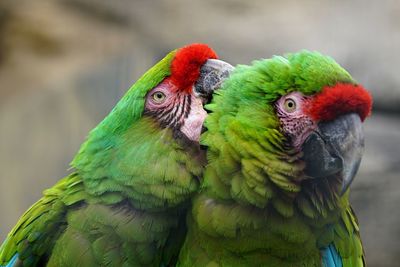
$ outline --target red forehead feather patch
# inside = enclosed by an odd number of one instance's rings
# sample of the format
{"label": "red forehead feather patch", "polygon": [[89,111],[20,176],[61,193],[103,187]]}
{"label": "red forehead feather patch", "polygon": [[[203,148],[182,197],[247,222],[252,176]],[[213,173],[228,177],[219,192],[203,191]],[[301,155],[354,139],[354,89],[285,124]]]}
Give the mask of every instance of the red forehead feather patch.
{"label": "red forehead feather patch", "polygon": [[205,62],[209,59],[214,59],[218,58],[217,54],[208,46],[204,44],[192,44],[181,48],[177,51],[173,60],[171,64],[171,76],[170,76],[172,83],[176,86],[179,91],[183,91],[190,92],[191,88],[198,78],[200,74],[200,69]]}
{"label": "red forehead feather patch", "polygon": [[327,121],[332,120],[343,114],[354,112],[359,114],[362,121],[371,113],[372,105],[372,97],[370,93],[360,85],[339,83],[331,87],[327,87],[323,88],[322,92],[318,94],[313,98],[311,100],[305,111],[313,118],[318,121]]}

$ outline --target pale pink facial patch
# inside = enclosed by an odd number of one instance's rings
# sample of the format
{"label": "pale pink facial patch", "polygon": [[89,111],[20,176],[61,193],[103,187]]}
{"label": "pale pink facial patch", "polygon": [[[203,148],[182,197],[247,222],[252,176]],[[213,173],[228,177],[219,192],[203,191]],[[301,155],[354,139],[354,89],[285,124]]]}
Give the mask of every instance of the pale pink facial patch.
{"label": "pale pink facial patch", "polygon": [[[174,85],[168,78],[151,90],[146,96],[145,109],[145,114],[151,116],[157,120],[163,128],[171,128],[174,132],[179,131],[191,141],[198,142],[207,113],[204,109],[203,104],[203,99],[195,96],[192,89],[190,93],[185,91],[181,92],[176,90]],[[159,98],[161,93],[162,98]]]}
{"label": "pale pink facial patch", "polygon": [[[295,149],[299,150],[301,146],[312,131],[314,131],[317,127],[316,122],[304,111],[305,107],[309,102],[308,97],[298,92],[293,92],[281,97],[275,104],[277,112],[277,115],[280,121],[281,126],[284,133],[290,140],[291,144]],[[289,100],[295,102],[295,108],[289,111],[285,104]]]}
{"label": "pale pink facial patch", "polygon": [[190,140],[198,142],[201,134],[202,128],[204,121],[207,116],[207,112],[204,110],[202,101],[200,98],[194,97],[192,94],[191,99],[192,99],[191,104],[190,111],[188,117],[184,120],[183,124],[180,129],[183,134]]}
{"label": "pale pink facial patch", "polygon": [[[150,111],[154,111],[162,109],[170,105],[174,102],[176,94],[171,92],[171,87],[172,89],[173,85],[169,80],[165,80],[157,86],[147,93],[146,99],[145,108]],[[161,103],[156,103],[152,98],[152,97],[155,92],[162,92],[165,96],[165,102]]]}

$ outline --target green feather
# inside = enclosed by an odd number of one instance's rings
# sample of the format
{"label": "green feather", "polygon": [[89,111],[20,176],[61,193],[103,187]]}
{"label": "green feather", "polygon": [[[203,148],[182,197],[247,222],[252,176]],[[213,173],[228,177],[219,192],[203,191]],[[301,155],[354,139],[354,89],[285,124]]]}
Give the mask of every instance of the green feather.
{"label": "green feather", "polygon": [[[106,118],[90,132],[88,137],[71,163],[74,172],[44,192],[44,196],[23,215],[0,248],[0,265],[6,265],[16,253],[24,266],[124,266],[160,266],[161,261],[167,263],[175,261],[178,247],[169,244],[179,237],[171,236],[176,229],[188,205],[187,200],[199,187],[197,178],[202,175],[203,163],[195,159],[200,158],[194,148],[188,147],[175,139],[171,129],[163,128],[151,117],[143,115],[146,94],[171,74],[170,66],[176,52],[174,50],[148,71],[131,87]],[[167,245],[171,247],[165,256],[163,250]]]}
{"label": "green feather", "polygon": [[340,197],[329,191],[329,184],[320,183],[322,187],[328,190],[326,194],[307,186],[307,182],[303,174],[304,164],[301,160],[302,154],[289,147],[283,133],[273,104],[282,96],[295,91],[310,95],[320,92],[324,86],[340,83],[355,83],[351,76],[332,59],[315,52],[303,51],[284,56],[276,56],[270,59],[254,61],[251,66],[239,65],[215,95],[212,102],[207,107],[211,112],[205,122],[208,131],[201,136],[202,144],[208,147],[207,157],[209,162],[205,171],[204,180],[200,194],[193,199],[192,213],[188,217],[188,234],[181,252],[178,266],[321,266],[320,250],[333,243],[343,260],[344,266],[360,266],[363,260],[361,242],[359,238],[357,222],[352,212],[349,213],[348,195]]}

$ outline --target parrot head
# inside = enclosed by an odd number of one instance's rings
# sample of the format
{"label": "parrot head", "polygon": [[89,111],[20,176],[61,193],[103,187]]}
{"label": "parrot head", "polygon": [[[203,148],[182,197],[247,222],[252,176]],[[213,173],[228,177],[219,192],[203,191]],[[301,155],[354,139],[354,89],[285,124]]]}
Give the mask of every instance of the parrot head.
{"label": "parrot head", "polygon": [[[372,100],[370,94],[360,85],[355,82],[348,72],[338,65],[333,59],[315,52],[302,51],[300,52],[256,61],[250,66],[238,65],[208,106],[211,112],[206,121],[207,132],[202,135],[202,143],[208,147],[210,167],[207,173],[205,184],[223,198],[231,197],[239,202],[251,204],[264,209],[270,202],[282,214],[286,216],[292,214],[297,201],[297,206],[312,217],[317,215],[326,214],[326,210],[331,210],[340,205],[342,197],[347,198],[347,190],[359,167],[364,145],[362,123],[371,111]],[[223,178],[222,173],[229,173],[230,179]]]}
{"label": "parrot head", "polygon": [[113,196],[112,201],[120,201],[126,198],[134,206],[141,209],[154,209],[177,205],[190,196],[198,187],[205,159],[199,144],[199,139],[207,113],[203,106],[210,101],[214,91],[218,88],[233,68],[230,64],[217,59],[216,53],[205,44],[192,44],[171,52],[142,76],[126,93],[106,118],[92,130],[71,164],[83,181],[87,192],[98,197]]}
{"label": "parrot head", "polygon": [[282,131],[287,138],[289,145],[296,150],[302,151],[305,164],[305,174],[310,178],[315,179],[327,177],[340,183],[340,194],[345,192],[356,174],[361,161],[364,145],[364,137],[362,123],[370,113],[372,100],[370,95],[361,85],[341,83],[340,82],[332,86],[323,87],[321,91],[312,95],[305,95],[298,91],[289,93],[279,98],[275,105]]}
{"label": "parrot head", "polygon": [[170,128],[173,132],[175,138],[189,141],[198,144],[203,125],[204,120],[207,114],[203,106],[212,99],[213,91],[219,88],[223,80],[228,77],[229,73],[233,68],[230,64],[217,59],[216,53],[207,46],[200,44],[195,44],[179,49],[176,53],[171,63],[171,74],[158,85],[150,90],[146,95],[145,100],[144,115],[154,118],[162,128]]}

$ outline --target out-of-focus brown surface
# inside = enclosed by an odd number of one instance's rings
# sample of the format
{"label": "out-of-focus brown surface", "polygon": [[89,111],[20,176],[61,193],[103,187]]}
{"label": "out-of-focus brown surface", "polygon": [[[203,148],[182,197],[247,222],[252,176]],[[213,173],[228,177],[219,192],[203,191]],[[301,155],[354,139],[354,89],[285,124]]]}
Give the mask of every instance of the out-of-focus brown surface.
{"label": "out-of-focus brown surface", "polygon": [[374,94],[376,111],[366,122],[366,150],[360,171],[352,187],[352,201],[359,218],[368,266],[398,266],[400,248],[396,241],[400,234],[400,212],[397,206],[400,200],[400,76],[398,70],[400,39],[400,3],[396,1],[313,1],[275,0],[271,1],[209,0],[200,1],[166,0],[153,1],[139,0],[43,0],[39,1],[17,0],[2,0],[0,6],[0,241],[4,238],[24,210],[40,197],[42,191],[68,173],[68,164],[86,135],[111,109],[129,86],[146,70],[170,50],[192,42],[209,43],[223,59],[234,64],[240,63],[249,64],[251,60],[303,49],[316,50],[332,56]]}

